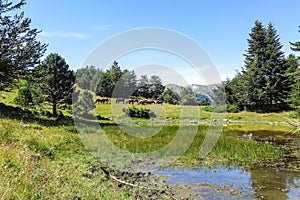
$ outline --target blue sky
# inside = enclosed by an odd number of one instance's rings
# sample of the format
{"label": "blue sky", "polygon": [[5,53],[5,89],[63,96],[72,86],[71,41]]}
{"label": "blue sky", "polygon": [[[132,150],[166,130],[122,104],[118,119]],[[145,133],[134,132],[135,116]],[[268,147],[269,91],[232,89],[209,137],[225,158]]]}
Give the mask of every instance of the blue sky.
{"label": "blue sky", "polygon": [[[205,49],[207,53],[214,63],[223,79],[227,76],[233,77],[235,70],[240,70],[243,65],[243,54],[247,48],[247,41],[250,31],[256,20],[262,21],[266,26],[270,21],[275,25],[286,53],[291,53],[288,41],[295,41],[300,40],[298,29],[300,22],[300,1],[296,0],[283,1],[275,0],[248,0],[242,1],[226,0],[213,0],[207,1],[197,0],[193,1],[165,0],[128,0],[124,1],[74,0],[70,1],[64,0],[27,0],[27,5],[23,7],[26,17],[32,18],[32,26],[43,31],[39,36],[40,40],[49,44],[47,54],[54,52],[62,55],[73,70],[80,68],[90,53],[100,44],[109,38],[122,32],[141,27],[159,27],[174,30],[186,35],[194,40]],[[148,64],[155,55],[155,52],[144,52],[145,61],[138,53],[139,59],[135,59],[133,55],[127,58],[119,58],[120,67],[129,68],[139,65]],[[160,59],[154,60],[155,63],[159,63]],[[194,78],[192,82],[198,82]],[[174,67],[180,68],[180,65]]]}

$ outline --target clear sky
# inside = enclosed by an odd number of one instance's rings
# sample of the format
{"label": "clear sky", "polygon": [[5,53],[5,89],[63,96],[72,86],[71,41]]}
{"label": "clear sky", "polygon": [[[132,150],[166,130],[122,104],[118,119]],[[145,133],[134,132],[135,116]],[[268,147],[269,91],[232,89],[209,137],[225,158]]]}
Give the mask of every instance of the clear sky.
{"label": "clear sky", "polygon": [[[266,26],[270,21],[274,24],[281,39],[286,55],[291,53],[289,43],[300,40],[298,29],[300,25],[300,0],[294,0],[217,0],[180,0],[110,0],[106,1],[92,0],[27,0],[27,4],[23,7],[26,17],[32,18],[32,26],[43,31],[39,36],[40,40],[49,44],[47,54],[54,52],[58,53],[64,57],[72,69],[76,70],[81,67],[88,55],[100,44],[109,38],[122,32],[136,28],[147,27],[159,27],[174,30],[186,35],[194,40],[205,49],[217,68],[222,78],[231,77],[235,74],[235,70],[240,70],[243,65],[243,55],[246,49],[250,31],[256,20],[262,21]],[[151,57],[155,57],[153,52],[144,53],[145,61],[140,54],[138,62],[133,55],[125,59],[120,59],[119,64],[124,68],[129,68],[135,65],[149,64]]]}

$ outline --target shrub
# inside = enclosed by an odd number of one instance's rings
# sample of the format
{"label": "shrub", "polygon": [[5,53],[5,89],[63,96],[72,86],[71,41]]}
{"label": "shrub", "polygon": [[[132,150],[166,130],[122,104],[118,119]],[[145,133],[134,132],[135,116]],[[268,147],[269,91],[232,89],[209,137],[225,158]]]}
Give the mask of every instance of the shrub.
{"label": "shrub", "polygon": [[228,105],[227,106],[227,112],[234,113],[240,112],[239,111],[236,105],[230,104]]}
{"label": "shrub", "polygon": [[156,117],[155,113],[148,108],[138,108],[134,106],[127,108],[123,108],[122,110],[127,116],[139,118],[143,118],[147,119],[151,118]]}
{"label": "shrub", "polygon": [[299,112],[295,111],[297,112],[293,112],[288,115],[292,118],[299,119],[300,119],[300,112],[298,111]]}

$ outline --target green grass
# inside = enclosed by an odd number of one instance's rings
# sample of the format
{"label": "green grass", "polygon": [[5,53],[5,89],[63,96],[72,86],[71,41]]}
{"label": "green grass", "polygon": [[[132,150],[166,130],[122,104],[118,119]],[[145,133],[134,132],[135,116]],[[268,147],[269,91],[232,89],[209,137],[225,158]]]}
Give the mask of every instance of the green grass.
{"label": "green grass", "polygon": [[[138,121],[175,121],[183,120],[187,121],[191,120],[210,121],[213,116],[219,114],[214,114],[210,112],[203,106],[183,106],[175,105],[166,104],[162,105],[134,105],[138,108],[148,108],[156,114],[158,118],[153,118],[149,120],[144,119],[142,120],[135,120]],[[236,113],[227,113],[225,118],[232,121],[241,121],[260,122],[258,121],[265,122],[285,122],[290,119],[292,119],[291,114],[292,112],[268,113],[259,113],[253,112],[244,111]],[[118,116],[125,115],[122,111],[122,107],[128,108],[130,106],[127,104],[97,104],[96,107],[95,113],[112,120],[118,120]]]}
{"label": "green grass", "polygon": [[[101,164],[86,150],[75,129],[71,124],[71,119],[68,112],[63,111],[65,117],[57,119],[40,115],[39,108],[30,108],[29,111],[16,107],[12,102],[15,92],[1,92],[0,97],[1,106],[0,113],[0,145],[0,196],[4,199],[41,199],[45,198],[52,199],[135,199],[132,188],[120,187],[115,182],[108,180],[99,168]],[[198,167],[202,165],[210,166],[217,164],[248,166],[268,160],[280,159],[286,153],[282,149],[262,143],[235,137],[236,132],[240,131],[249,132],[255,130],[272,130],[285,132],[289,131],[289,126],[273,125],[232,125],[225,127],[222,135],[210,153],[203,159],[199,159],[199,152],[209,126],[199,126],[195,137],[192,143],[185,153],[173,164],[177,166]],[[136,133],[138,137],[131,136],[112,123],[116,120],[122,120],[121,108],[129,105],[113,104],[96,104],[96,113],[111,120],[109,126],[102,126],[108,138],[117,146],[128,151],[141,153],[155,151],[165,146],[175,138],[180,125],[151,126],[156,134],[150,137],[151,127],[148,132],[139,131]],[[147,120],[140,120],[145,122],[158,121],[191,121],[197,118],[203,121],[211,120],[212,112],[205,111],[205,107],[191,106],[180,106],[164,104],[152,106],[137,105],[138,108],[149,108],[155,112],[158,118]],[[263,114],[246,112],[228,113],[227,118],[232,120],[251,121],[284,121],[290,116],[289,112]],[[186,132],[186,138],[193,137],[189,131],[192,126],[186,125],[182,127]],[[50,106],[45,104],[44,110],[51,110]],[[156,132],[157,128],[161,130]]]}
{"label": "green grass", "polygon": [[[176,162],[175,165],[181,166],[196,167],[202,164],[209,166],[211,166],[215,164],[236,165],[247,167],[262,161],[279,159],[285,154],[284,150],[271,145],[245,139],[225,136],[232,136],[231,133],[234,129],[229,130],[225,130],[212,150],[204,159],[200,159],[199,156],[200,149],[206,135],[209,126],[199,126],[197,133],[192,143],[184,155],[179,158]],[[134,137],[127,134],[116,126],[111,126],[103,128],[108,137],[114,144],[123,149],[136,153],[144,153],[157,150],[165,146],[170,143],[177,133],[179,126],[177,125],[170,125],[162,127],[162,130],[152,137],[142,138]],[[182,129],[186,129],[186,137],[192,137],[190,131],[190,126],[185,125]]]}
{"label": "green grass", "polygon": [[115,182],[109,181],[100,170],[92,173],[91,169],[98,166],[97,161],[86,150],[82,144],[80,138],[75,134],[66,130],[66,127],[47,127],[36,124],[25,124],[19,121],[4,119],[0,119],[0,179],[0,195],[2,199],[78,199],[82,198],[89,199],[133,199],[127,187],[119,188]]}

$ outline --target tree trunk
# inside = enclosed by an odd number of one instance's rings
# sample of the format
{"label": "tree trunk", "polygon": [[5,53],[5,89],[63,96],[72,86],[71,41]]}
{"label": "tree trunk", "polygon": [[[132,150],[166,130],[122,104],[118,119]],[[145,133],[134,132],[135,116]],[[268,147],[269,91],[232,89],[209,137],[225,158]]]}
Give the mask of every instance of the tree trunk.
{"label": "tree trunk", "polygon": [[53,107],[52,108],[53,112],[53,116],[55,116],[56,118],[57,114],[57,106],[56,102],[53,102]]}

